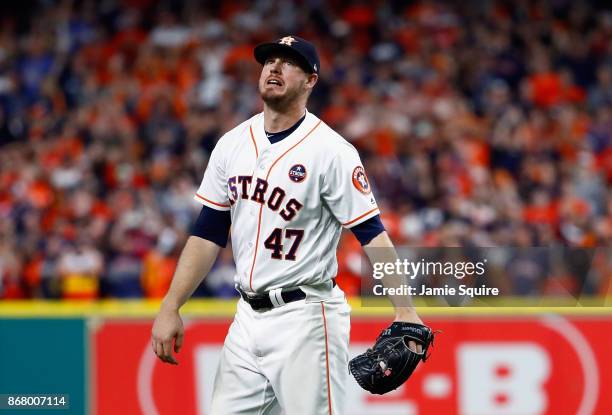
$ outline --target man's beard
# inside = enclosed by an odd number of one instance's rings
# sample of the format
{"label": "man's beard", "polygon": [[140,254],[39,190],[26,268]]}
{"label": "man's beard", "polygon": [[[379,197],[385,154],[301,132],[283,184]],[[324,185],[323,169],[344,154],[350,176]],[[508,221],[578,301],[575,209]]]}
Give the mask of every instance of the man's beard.
{"label": "man's beard", "polygon": [[284,95],[265,96],[263,92],[260,91],[261,98],[265,102],[267,106],[276,111],[281,112],[285,109],[291,106],[295,101],[299,99],[300,95],[300,87],[291,90],[287,90]]}

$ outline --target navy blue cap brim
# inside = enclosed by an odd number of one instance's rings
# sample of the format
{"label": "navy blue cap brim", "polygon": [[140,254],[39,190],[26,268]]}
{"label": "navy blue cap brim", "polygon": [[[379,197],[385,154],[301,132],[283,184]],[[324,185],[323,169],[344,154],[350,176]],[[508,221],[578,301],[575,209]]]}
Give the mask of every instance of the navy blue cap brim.
{"label": "navy blue cap brim", "polygon": [[266,59],[275,54],[290,56],[296,59],[302,68],[309,73],[317,73],[306,57],[305,57],[295,49],[288,45],[270,42],[272,43],[263,43],[256,46],[254,50],[254,56],[257,62],[263,65],[265,64]]}

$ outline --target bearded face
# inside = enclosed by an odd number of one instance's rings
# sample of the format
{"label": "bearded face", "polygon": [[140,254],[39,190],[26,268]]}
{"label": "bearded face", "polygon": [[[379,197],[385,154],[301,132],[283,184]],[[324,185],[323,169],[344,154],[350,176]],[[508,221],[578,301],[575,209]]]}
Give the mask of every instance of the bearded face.
{"label": "bearded face", "polygon": [[309,74],[304,71],[293,58],[280,56],[278,57],[270,57],[264,63],[259,81],[259,91],[263,101],[270,107],[274,109],[281,109],[285,108],[295,101],[305,95],[308,95],[312,87],[308,85]]}

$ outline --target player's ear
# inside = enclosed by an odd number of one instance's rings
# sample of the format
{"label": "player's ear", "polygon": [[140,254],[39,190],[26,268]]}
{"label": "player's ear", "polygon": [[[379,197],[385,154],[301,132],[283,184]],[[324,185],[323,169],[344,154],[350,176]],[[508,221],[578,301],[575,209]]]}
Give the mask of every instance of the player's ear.
{"label": "player's ear", "polygon": [[318,75],[315,73],[309,73],[311,74],[307,74],[307,80],[306,85],[309,89],[313,89],[316,84],[318,80]]}

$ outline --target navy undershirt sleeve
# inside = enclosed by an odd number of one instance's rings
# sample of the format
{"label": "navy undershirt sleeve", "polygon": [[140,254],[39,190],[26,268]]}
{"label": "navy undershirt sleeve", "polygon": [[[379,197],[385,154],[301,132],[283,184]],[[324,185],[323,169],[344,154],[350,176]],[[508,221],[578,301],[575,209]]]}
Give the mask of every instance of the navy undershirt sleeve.
{"label": "navy undershirt sleeve", "polygon": [[210,241],[222,247],[226,247],[231,223],[231,216],[230,211],[221,211],[204,206],[201,211],[191,230],[191,235],[199,237]]}
{"label": "navy undershirt sleeve", "polygon": [[380,218],[380,215],[376,215],[360,224],[355,226],[350,229],[354,234],[359,241],[362,246],[366,245],[374,238],[385,230],[384,226]]}

